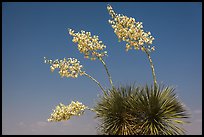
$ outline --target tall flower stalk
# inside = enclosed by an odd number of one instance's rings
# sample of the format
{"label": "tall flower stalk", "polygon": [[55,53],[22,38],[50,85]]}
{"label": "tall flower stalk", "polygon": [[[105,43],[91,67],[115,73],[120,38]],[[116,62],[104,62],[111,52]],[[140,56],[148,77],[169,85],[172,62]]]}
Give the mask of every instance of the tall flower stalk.
{"label": "tall flower stalk", "polygon": [[83,74],[92,80],[96,83],[98,83],[96,84],[100,87],[104,94],[106,94],[106,92],[99,82],[94,78],[88,74],[86,73]]}
{"label": "tall flower stalk", "polygon": [[109,81],[113,89],[113,87],[114,87],[111,76],[109,72],[106,64],[104,60],[100,57],[98,59],[100,60],[105,68],[107,74],[109,78]]}
{"label": "tall flower stalk", "polygon": [[150,62],[150,64],[152,72],[154,83],[155,88],[157,86],[157,82],[156,77],[154,66],[150,55],[148,51],[144,48],[144,52],[147,54],[149,62]]}
{"label": "tall flower stalk", "polygon": [[107,9],[112,18],[112,20],[109,20],[109,22],[114,30],[114,32],[117,36],[120,42],[121,40],[127,42],[126,45],[126,51],[133,48],[136,50],[141,50],[145,52],[147,56],[151,66],[154,84],[155,88],[157,86],[157,82],[156,77],[154,66],[152,60],[150,56],[150,52],[155,50],[155,47],[153,46],[151,47],[152,42],[154,39],[154,37],[152,37],[150,32],[144,32],[142,22],[136,22],[136,20],[134,18],[125,16],[120,14],[115,13],[111,6],[109,5],[108,4]]}

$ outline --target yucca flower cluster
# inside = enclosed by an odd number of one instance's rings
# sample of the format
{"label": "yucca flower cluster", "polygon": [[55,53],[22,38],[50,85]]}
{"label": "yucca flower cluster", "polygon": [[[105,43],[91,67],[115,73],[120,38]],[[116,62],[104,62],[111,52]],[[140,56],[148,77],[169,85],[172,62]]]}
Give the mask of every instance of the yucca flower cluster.
{"label": "yucca flower cluster", "polygon": [[77,102],[72,101],[71,104],[70,104],[67,106],[61,103],[57,106],[56,107],[54,111],[53,109],[53,112],[48,120],[50,122],[57,122],[70,119],[72,115],[73,116],[81,116],[79,115],[83,114],[84,110],[88,108],[88,107],[84,105],[80,102],[77,101]]}
{"label": "yucca flower cluster", "polygon": [[64,58],[63,60],[59,60],[57,59],[53,61],[54,60],[49,60],[44,57],[44,62],[52,65],[50,67],[52,73],[56,68],[59,68],[59,73],[61,77],[68,77],[77,78],[79,74],[82,75],[84,75],[85,71],[82,71],[83,66],[81,64],[80,66],[80,61],[76,60],[78,59],[72,58],[66,58],[68,59]]}
{"label": "yucca flower cluster", "polygon": [[71,40],[75,43],[78,43],[78,50],[81,52],[79,53],[83,53],[85,58],[91,58],[89,59],[94,60],[98,58],[103,58],[101,57],[107,56],[107,51],[102,51],[107,47],[102,43],[103,42],[99,40],[98,36],[95,35],[91,36],[91,32],[86,32],[82,30],[80,31],[82,32],[79,32],[75,33],[74,30],[70,29],[69,28],[69,33],[72,37],[73,35],[73,40]]}
{"label": "yucca flower cluster", "polygon": [[114,30],[115,34],[116,34],[120,42],[120,40],[122,40],[126,42],[127,42],[126,47],[126,51],[133,48],[137,50],[142,50],[143,52],[146,48],[149,51],[154,51],[155,49],[155,47],[153,46],[151,47],[152,42],[154,39],[150,32],[144,32],[142,24],[142,22],[136,22],[136,20],[134,18],[125,16],[120,14],[117,14],[115,13],[110,5],[109,6],[108,4],[107,9],[112,18],[112,20],[109,20],[109,22]]}

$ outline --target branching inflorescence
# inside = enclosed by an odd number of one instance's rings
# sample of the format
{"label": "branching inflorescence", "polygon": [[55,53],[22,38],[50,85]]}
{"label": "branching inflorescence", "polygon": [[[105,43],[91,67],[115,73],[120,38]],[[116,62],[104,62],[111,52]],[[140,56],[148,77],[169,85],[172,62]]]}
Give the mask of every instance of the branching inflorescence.
{"label": "branching inflorescence", "polygon": [[61,103],[57,106],[56,107],[54,111],[53,109],[53,112],[48,120],[50,122],[56,122],[65,120],[69,120],[72,116],[79,116],[84,113],[84,110],[88,108],[88,107],[84,105],[80,102],[77,101],[77,102],[72,101],[71,104],[67,105],[67,106]]}
{"label": "branching inflorescence", "polygon": [[44,57],[44,62],[48,64],[51,64],[50,69],[52,73],[55,69],[59,68],[59,73],[61,77],[68,77],[77,78],[79,74],[80,75],[82,76],[82,75],[86,76],[92,80],[97,83],[97,85],[101,88],[104,93],[105,93],[105,90],[104,89],[98,81],[94,78],[88,74],[84,71],[82,70],[83,66],[81,64],[80,66],[80,61],[76,60],[78,59],[72,58],[67,58],[69,59],[64,58],[63,60],[59,60],[57,59],[53,61],[53,60],[46,59],[46,57]]}
{"label": "branching inflorescence", "polygon": [[126,51],[133,48],[136,50],[140,50],[144,51],[147,55],[151,66],[154,82],[154,85],[157,86],[157,84],[155,72],[152,60],[149,53],[150,52],[155,50],[155,47],[151,45],[155,37],[151,36],[151,32],[145,32],[143,29],[143,27],[142,22],[136,22],[136,20],[134,18],[125,16],[120,14],[115,13],[113,9],[109,4],[107,7],[107,9],[112,18],[112,20],[109,20],[109,22],[114,30],[114,32],[117,36],[120,42],[121,40],[127,42],[126,45]]}
{"label": "branching inflorescence", "polygon": [[79,49],[80,53],[83,53],[85,58],[88,58],[92,60],[96,60],[97,58],[101,58],[105,56],[107,56],[107,51],[103,50],[107,47],[102,43],[103,42],[99,40],[98,36],[94,35],[95,36],[91,36],[91,32],[86,32],[82,30],[81,29],[81,33],[77,32],[78,33],[74,33],[74,30],[70,29],[69,28],[69,33],[72,37],[73,35],[73,40],[72,40],[74,43],[78,43],[78,51]]}
{"label": "branching inflorescence", "polygon": [[50,69],[52,73],[55,69],[60,68],[59,73],[61,77],[68,77],[77,78],[79,74],[80,75],[84,75],[85,73],[85,71],[82,71],[83,66],[81,64],[80,66],[80,61],[76,60],[78,59],[72,58],[66,58],[68,59],[64,58],[63,60],[59,60],[57,59],[53,61],[54,60],[49,60],[44,57],[44,62],[48,64],[51,64]]}

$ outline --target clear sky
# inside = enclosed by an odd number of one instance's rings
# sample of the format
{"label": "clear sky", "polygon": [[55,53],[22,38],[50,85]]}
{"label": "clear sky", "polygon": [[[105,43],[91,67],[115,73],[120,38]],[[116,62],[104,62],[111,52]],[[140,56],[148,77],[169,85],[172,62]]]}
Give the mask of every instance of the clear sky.
{"label": "clear sky", "polygon": [[84,59],[83,55],[78,52],[76,44],[72,42],[72,38],[68,33],[67,29],[71,28],[77,31],[83,30],[88,31],[95,35],[98,35],[100,40],[107,46],[108,56],[105,60],[115,85],[136,83],[134,84],[139,85],[152,84],[153,82],[150,66],[146,55],[141,51],[130,50],[126,53],[124,41],[119,43],[117,38],[108,22],[110,18],[106,8],[108,3],[113,7],[114,11],[134,18],[138,21],[143,22],[144,30],[150,31],[155,38],[152,44],[156,47],[156,51],[151,54],[155,68],[158,83],[162,83],[176,87],[176,92],[180,99],[186,106],[192,115],[191,124],[186,125],[187,134],[202,134],[202,66],[202,40],[201,36],[202,30],[202,3],[182,2],[169,3],[153,2],[125,2],[121,3],[117,2],[93,2],[41,3],[21,3],[7,3],[2,3],[2,108],[2,134],[63,134],[67,135],[74,134],[97,134],[96,129],[98,122],[93,112],[85,111],[84,115],[80,117],[74,117],[68,121],[56,123],[50,123],[46,121],[50,114],[58,103],[69,104],[73,100],[77,100],[90,107],[94,106],[99,94],[102,94],[99,87],[92,81],[86,77],[82,76],[76,79],[70,78],[60,78],[58,71],[51,73],[49,66],[42,61],[44,56],[51,59],[61,59],[65,57],[73,57],[79,59],[87,73],[91,75],[99,81],[106,88],[110,87],[109,81],[101,62]]}

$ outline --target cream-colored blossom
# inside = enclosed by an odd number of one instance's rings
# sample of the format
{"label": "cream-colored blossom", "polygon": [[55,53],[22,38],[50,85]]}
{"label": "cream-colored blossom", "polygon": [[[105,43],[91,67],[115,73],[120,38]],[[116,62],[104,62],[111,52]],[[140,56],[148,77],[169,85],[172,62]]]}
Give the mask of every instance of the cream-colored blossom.
{"label": "cream-colored blossom", "polygon": [[57,59],[53,61],[51,60],[49,60],[44,57],[45,64],[46,63],[51,64],[50,68],[52,73],[56,68],[59,68],[59,73],[61,77],[68,77],[77,78],[79,74],[82,75],[86,72],[82,71],[83,66],[81,64],[80,66],[80,61],[76,60],[78,59],[72,58],[66,58],[68,59],[64,58],[63,60],[59,60]]}
{"label": "cream-colored blossom", "polygon": [[114,30],[114,31],[117,36],[120,42],[122,40],[126,42],[127,42],[126,47],[126,51],[127,51],[133,47],[137,50],[144,50],[144,48],[148,50],[148,51],[152,51],[156,49],[154,48],[149,47],[154,39],[151,35],[151,33],[149,32],[144,32],[142,22],[136,22],[136,20],[134,18],[125,16],[120,14],[116,14],[113,10],[113,8],[109,5],[108,4],[107,9],[112,18],[112,20],[109,20],[109,22]]}
{"label": "cream-colored blossom", "polygon": [[84,105],[80,102],[77,101],[77,102],[72,101],[71,104],[67,105],[67,106],[61,103],[57,106],[56,107],[54,111],[53,109],[53,112],[48,120],[50,122],[56,122],[65,120],[69,120],[71,117],[72,116],[81,116],[79,115],[83,114],[84,110],[88,108],[88,107]]}
{"label": "cream-colored blossom", "polygon": [[78,44],[78,51],[79,49],[80,53],[83,53],[85,58],[90,58],[91,60],[95,60],[97,58],[102,58],[103,56],[107,56],[107,51],[102,51],[107,47],[102,43],[103,42],[99,40],[98,36],[94,35],[95,36],[91,36],[91,32],[86,32],[82,30],[80,31],[82,32],[79,32],[75,33],[74,30],[70,29],[69,30],[69,34],[74,37],[73,38],[72,40],[73,42]]}

